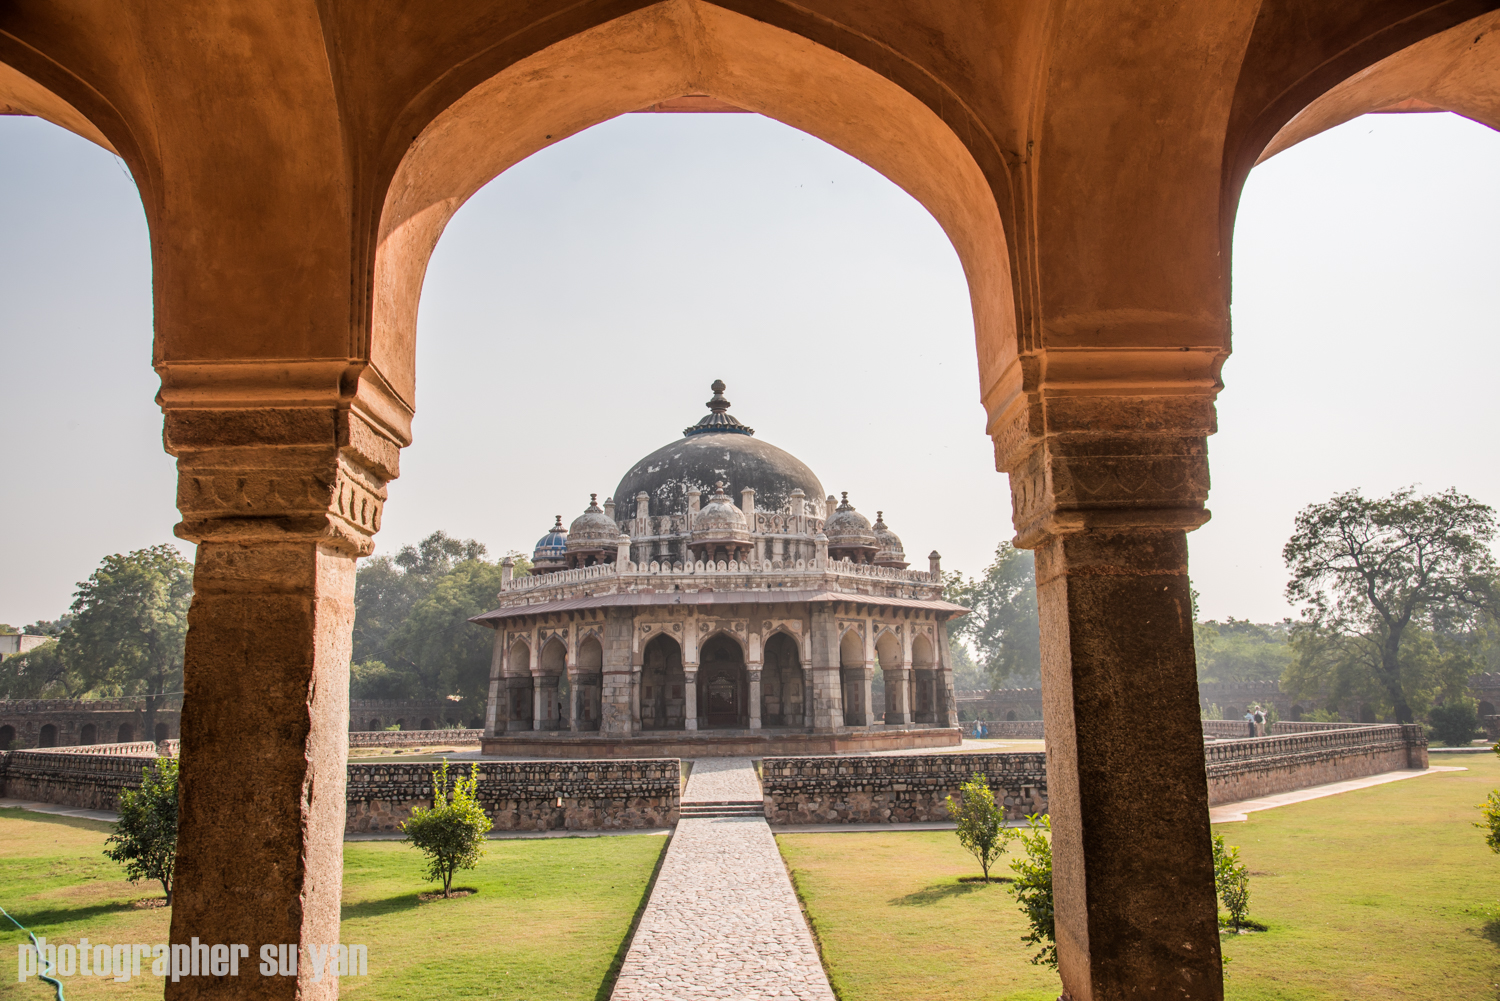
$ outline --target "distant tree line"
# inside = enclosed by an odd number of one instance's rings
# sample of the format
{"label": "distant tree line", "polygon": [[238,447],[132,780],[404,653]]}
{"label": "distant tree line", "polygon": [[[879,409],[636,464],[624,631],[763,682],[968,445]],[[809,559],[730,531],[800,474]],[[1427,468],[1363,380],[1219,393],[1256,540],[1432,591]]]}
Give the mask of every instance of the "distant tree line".
{"label": "distant tree line", "polygon": [[[499,561],[488,561],[486,547],[473,539],[459,540],[437,530],[415,545],[404,546],[393,556],[378,556],[363,561],[357,570],[351,696],[370,699],[459,698],[466,716],[481,715],[487,698],[494,633],[470,624],[467,619],[495,607],[502,577]],[[530,573],[530,561],[518,554],[511,554],[517,577]]]}
{"label": "distant tree line", "polygon": [[54,621],[41,621],[25,628],[29,634],[50,636],[50,640],[26,652],[6,657],[0,664],[0,697],[18,699],[140,696],[145,714],[147,734],[154,730],[154,717],[167,698],[182,691],[183,655],[194,568],[175,547],[166,544],[106,557],[88,580],[80,583],[69,613]]}

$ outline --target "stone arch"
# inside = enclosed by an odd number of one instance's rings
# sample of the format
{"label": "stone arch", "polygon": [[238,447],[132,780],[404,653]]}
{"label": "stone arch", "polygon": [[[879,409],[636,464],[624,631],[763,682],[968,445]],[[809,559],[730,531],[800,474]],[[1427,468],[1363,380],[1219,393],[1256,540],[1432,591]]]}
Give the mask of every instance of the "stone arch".
{"label": "stone arch", "polygon": [[748,681],[746,675],[744,648],[732,633],[719,628],[700,645],[697,678],[699,727],[740,728],[748,726]]}
{"label": "stone arch", "polygon": [[913,720],[920,723],[937,723],[938,698],[937,693],[937,669],[932,642],[926,633],[919,632],[912,639],[911,703]]}
{"label": "stone arch", "polygon": [[92,723],[82,725],[80,732],[79,745],[92,745],[98,743],[96,725]]}
{"label": "stone arch", "polygon": [[642,728],[648,730],[685,730],[686,716],[686,681],[680,644],[670,634],[658,633],[648,641],[642,653],[640,716]]}
{"label": "stone arch", "polygon": [[1481,700],[1478,704],[1478,710],[1481,722],[1487,717],[1495,714],[1495,707],[1489,700]]}
{"label": "stone arch", "polygon": [[562,675],[566,669],[566,647],[563,641],[558,637],[554,636],[547,640],[542,648],[539,660],[539,669],[543,675]]}
{"label": "stone arch", "polygon": [[426,731],[437,729],[437,728],[432,719],[424,717],[420,721],[418,727],[419,730]]}
{"label": "stone arch", "polygon": [[764,726],[783,726],[806,725],[807,713],[800,645],[796,637],[784,628],[777,627],[767,635],[763,644],[761,699],[761,718]]}
{"label": "stone arch", "polygon": [[124,723],[119,726],[116,736],[116,742],[123,743],[130,743],[135,741],[134,727],[128,723]]}
{"label": "stone arch", "polygon": [[16,740],[16,731],[14,727],[10,725],[0,726],[0,751],[9,750],[11,746]]}
{"label": "stone arch", "polygon": [[578,667],[580,672],[602,672],[603,660],[602,644],[597,636],[591,635],[584,638],[580,644],[578,654]]}
{"label": "stone arch", "polygon": [[889,725],[910,722],[905,693],[906,683],[903,671],[901,639],[892,628],[888,627],[880,630],[876,638],[875,651],[878,670],[873,680],[871,694],[873,706],[881,711],[883,722]]}
{"label": "stone arch", "polygon": [[41,727],[39,737],[38,746],[44,748],[57,746],[58,734],[58,729],[56,725],[50,724],[46,724]]}
{"label": "stone arch", "polygon": [[1294,703],[1289,710],[1289,717],[1290,721],[1295,722],[1301,721],[1304,711],[1304,707],[1299,703]]}
{"label": "stone arch", "polygon": [[815,136],[855,156],[908,192],[933,215],[956,249],[968,281],[983,385],[995,384],[1018,356],[1011,256],[994,190],[966,145],[942,118],[898,84],[835,50],[773,25],[697,0],[665,0],[561,40],[495,73],[434,115],[403,154],[388,185],[376,228],[368,357],[409,410],[414,406],[416,318],[422,283],[430,256],[450,218],[476,190],[505,170],[543,148],[608,119],[684,95],[704,94],[777,120]]}
{"label": "stone arch", "polygon": [[370,719],[367,728],[368,731],[377,731],[383,728],[382,727],[381,720],[377,719]]}
{"label": "stone arch", "polygon": [[170,729],[167,723],[162,722],[156,724],[154,728],[154,742],[159,743],[170,739]]}

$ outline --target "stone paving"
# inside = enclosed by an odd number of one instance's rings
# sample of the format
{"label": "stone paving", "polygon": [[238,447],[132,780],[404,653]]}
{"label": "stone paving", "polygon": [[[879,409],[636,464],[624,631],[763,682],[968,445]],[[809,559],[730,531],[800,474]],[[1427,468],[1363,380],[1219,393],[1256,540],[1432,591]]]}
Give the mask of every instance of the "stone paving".
{"label": "stone paving", "polygon": [[738,801],[760,801],[763,797],[760,781],[755,772],[750,758],[739,757],[694,758],[687,787],[680,800],[684,803]]}
{"label": "stone paving", "polygon": [[[768,824],[760,817],[680,820],[614,989],[612,1001],[695,1001],[699,999],[742,999],[746,1001],[833,1001],[833,995]],[[696,760],[683,802],[760,799],[760,786],[748,758]]]}

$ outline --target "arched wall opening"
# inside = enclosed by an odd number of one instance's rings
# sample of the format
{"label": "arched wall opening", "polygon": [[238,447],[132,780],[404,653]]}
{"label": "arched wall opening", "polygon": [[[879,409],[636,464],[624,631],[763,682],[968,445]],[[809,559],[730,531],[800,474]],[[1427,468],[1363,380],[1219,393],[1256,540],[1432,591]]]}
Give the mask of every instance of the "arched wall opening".
{"label": "arched wall opening", "polygon": [[748,690],[743,647],[731,636],[719,631],[700,646],[697,678],[698,696],[699,728],[745,728],[748,724]]}
{"label": "arched wall opening", "polygon": [[805,700],[805,685],[797,642],[784,631],[776,631],[764,644],[761,691],[761,724],[766,727],[799,726],[810,725]]}
{"label": "arched wall opening", "polygon": [[640,714],[642,728],[646,730],[682,730],[686,728],[686,685],[681,648],[676,640],[666,635],[657,635],[648,642],[643,652],[643,664],[641,681]]}
{"label": "arched wall opening", "polygon": [[476,190],[501,172],[548,145],[605,120],[684,95],[701,94],[774,118],[826,141],[870,165],[912,195],[937,219],[956,249],[969,283],[982,383],[994,383],[1017,356],[1009,254],[995,198],[977,164],[957,136],[921,102],[881,76],[828,49],[780,29],[696,0],[668,0],[586,31],[507,68],[454,103],[427,126],[404,157],[389,186],[377,232],[370,351],[372,362],[407,405],[415,405],[414,353],[421,285],[433,248],[451,216]]}

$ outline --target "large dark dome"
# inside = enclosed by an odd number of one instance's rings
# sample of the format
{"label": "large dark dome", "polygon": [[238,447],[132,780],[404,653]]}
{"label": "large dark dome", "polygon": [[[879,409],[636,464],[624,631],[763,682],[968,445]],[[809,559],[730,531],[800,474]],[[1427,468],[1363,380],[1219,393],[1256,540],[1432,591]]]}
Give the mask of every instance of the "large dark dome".
{"label": "large dark dome", "polygon": [[756,490],[756,507],[763,511],[781,511],[789,504],[793,490],[802,489],[809,513],[824,500],[822,484],[809,467],[782,449],[753,437],[753,433],[727,414],[728,402],[722,397],[723,384],[716,381],[709,414],[684,437],[644,457],[626,473],[616,488],[614,499],[621,517],[633,517],[636,494],[643,491],[649,495],[650,515],[681,514],[687,511],[686,491],[697,488],[705,497],[712,495],[716,481],[722,481],[726,492],[738,503],[741,489],[752,488]]}

